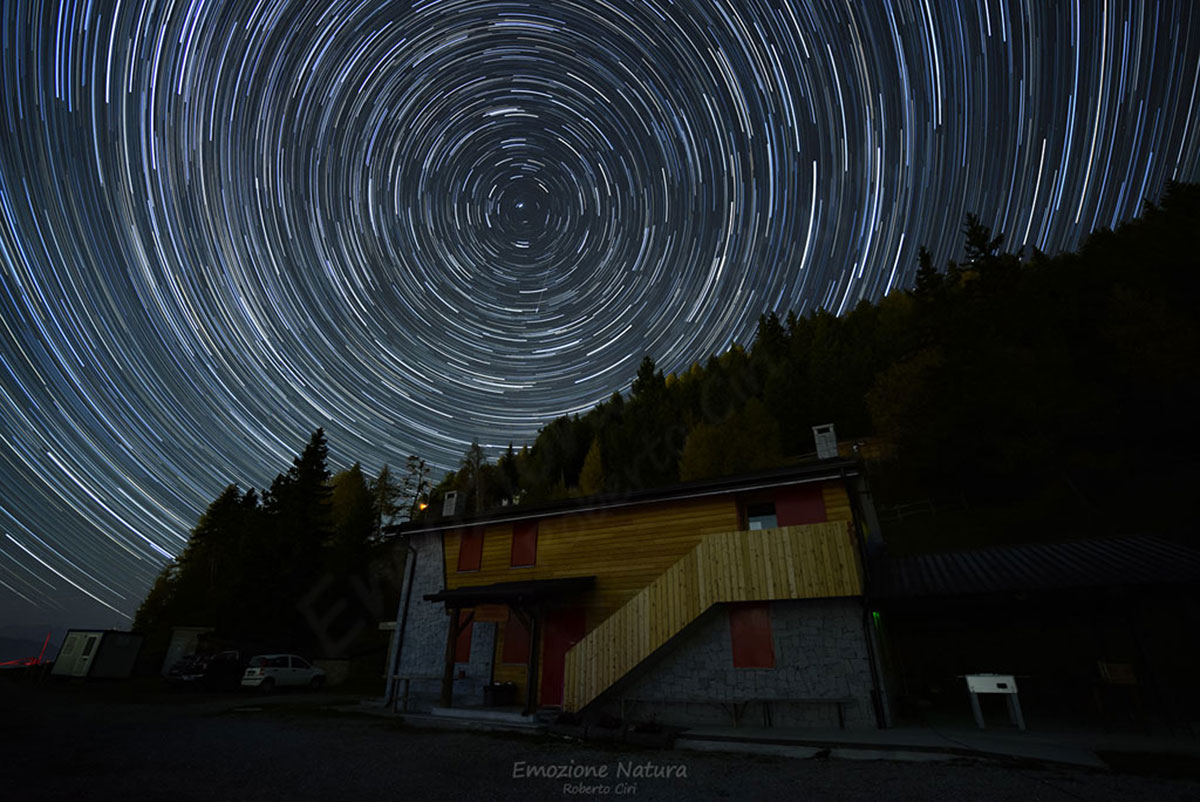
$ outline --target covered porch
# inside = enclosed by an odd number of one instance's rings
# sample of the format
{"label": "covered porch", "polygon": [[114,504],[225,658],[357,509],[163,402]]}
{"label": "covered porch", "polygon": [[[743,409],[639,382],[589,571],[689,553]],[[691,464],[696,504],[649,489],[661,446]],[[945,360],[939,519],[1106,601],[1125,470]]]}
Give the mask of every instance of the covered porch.
{"label": "covered porch", "polygon": [[[554,685],[560,704],[566,651],[584,635],[584,622],[579,598],[595,585],[594,575],[551,579],[517,581],[447,589],[423,596],[427,601],[444,604],[449,617],[440,692],[440,708],[454,708],[454,674],[459,641],[475,622],[507,623],[510,616],[517,620],[527,636],[524,652],[525,668],[520,690],[524,697],[523,714],[529,716],[537,709],[539,700],[554,704]],[[505,649],[493,641],[491,660],[492,679],[496,679],[496,667],[502,661],[505,651],[512,653],[512,643]],[[515,685],[520,678],[519,674],[511,678]]]}

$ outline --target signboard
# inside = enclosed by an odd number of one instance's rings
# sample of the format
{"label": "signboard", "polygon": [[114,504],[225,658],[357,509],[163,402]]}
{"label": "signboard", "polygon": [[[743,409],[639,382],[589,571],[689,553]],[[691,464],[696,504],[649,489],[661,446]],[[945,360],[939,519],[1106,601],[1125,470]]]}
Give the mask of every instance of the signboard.
{"label": "signboard", "polygon": [[978,674],[965,676],[969,691],[973,693],[989,693],[1014,694],[1018,692],[1014,676],[998,674]]}

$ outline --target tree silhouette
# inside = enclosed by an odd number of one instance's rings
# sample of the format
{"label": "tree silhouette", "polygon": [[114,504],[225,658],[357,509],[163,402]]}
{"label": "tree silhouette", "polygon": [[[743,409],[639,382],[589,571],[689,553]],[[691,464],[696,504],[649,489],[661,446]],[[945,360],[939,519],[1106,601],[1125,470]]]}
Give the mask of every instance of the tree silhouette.
{"label": "tree silhouette", "polygon": [[915,293],[921,297],[931,297],[941,289],[943,284],[943,275],[934,267],[932,255],[923,244],[918,251],[918,268],[915,279]]}
{"label": "tree silhouette", "polygon": [[372,496],[375,515],[372,539],[378,541],[382,540],[384,527],[391,524],[398,515],[408,511],[402,500],[405,491],[393,476],[389,466],[385,464],[381,469],[379,473],[369,484],[369,489]]}
{"label": "tree silhouette", "polygon": [[580,491],[586,495],[598,494],[604,491],[606,483],[602,454],[602,449],[600,437],[594,438],[589,449],[580,475],[579,486]]}
{"label": "tree silhouette", "polygon": [[1004,238],[1002,234],[993,237],[990,228],[983,224],[975,214],[967,212],[962,230],[966,238],[964,249],[969,264],[986,263],[996,257]]}
{"label": "tree silhouette", "polygon": [[466,481],[468,503],[473,503],[476,514],[483,511],[485,504],[484,468],[487,463],[486,454],[476,439],[465,453],[460,464],[459,474]]}

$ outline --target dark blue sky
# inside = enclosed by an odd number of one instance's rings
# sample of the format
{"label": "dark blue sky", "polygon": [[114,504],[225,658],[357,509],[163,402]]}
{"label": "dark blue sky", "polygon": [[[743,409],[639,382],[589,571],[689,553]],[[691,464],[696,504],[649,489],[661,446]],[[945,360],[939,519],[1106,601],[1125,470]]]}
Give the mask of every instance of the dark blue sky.
{"label": "dark blue sky", "polygon": [[34,2],[5,0],[0,86],[0,620],[125,625],[160,567],[181,548],[199,512],[230,481],[260,488],[287,465],[317,426],[326,427],[335,469],[359,459],[370,472],[414,452],[448,467],[475,437],[492,447],[525,442],[551,417],[583,410],[628,384],[646,352],[671,371],[750,338],[762,311],[842,310],[909,284],[922,243],[942,261],[961,252],[960,221],[970,210],[1025,251],[1073,249],[1090,230],[1129,218],[1170,179],[1200,179],[1200,5],[1180,2],[885,2],[836,4],[798,0],[471,2]]}

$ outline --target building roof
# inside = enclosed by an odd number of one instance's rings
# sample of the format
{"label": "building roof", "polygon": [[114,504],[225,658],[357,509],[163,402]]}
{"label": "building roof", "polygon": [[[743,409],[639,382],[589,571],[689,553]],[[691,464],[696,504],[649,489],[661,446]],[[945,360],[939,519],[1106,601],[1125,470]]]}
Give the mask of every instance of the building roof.
{"label": "building roof", "polygon": [[1168,584],[1200,582],[1200,551],[1158,536],[1131,536],[1127,537],[999,547],[968,551],[930,554],[896,558],[882,558],[872,564],[872,596],[879,598],[909,598],[1130,585]]}
{"label": "building roof", "polygon": [[448,603],[453,606],[469,607],[478,604],[492,604],[522,602],[537,602],[574,594],[588,590],[594,585],[595,576],[576,577],[508,582],[448,589],[423,596],[427,601]]}
{"label": "building roof", "polygon": [[676,484],[664,487],[623,493],[613,493],[566,499],[537,504],[508,506],[489,510],[477,515],[466,514],[452,517],[432,516],[386,528],[389,534],[412,534],[441,531],[445,529],[512,522],[565,514],[576,514],[660,501],[688,499],[840,478],[859,474],[857,462],[851,459],[833,458],[779,468],[768,471]]}

